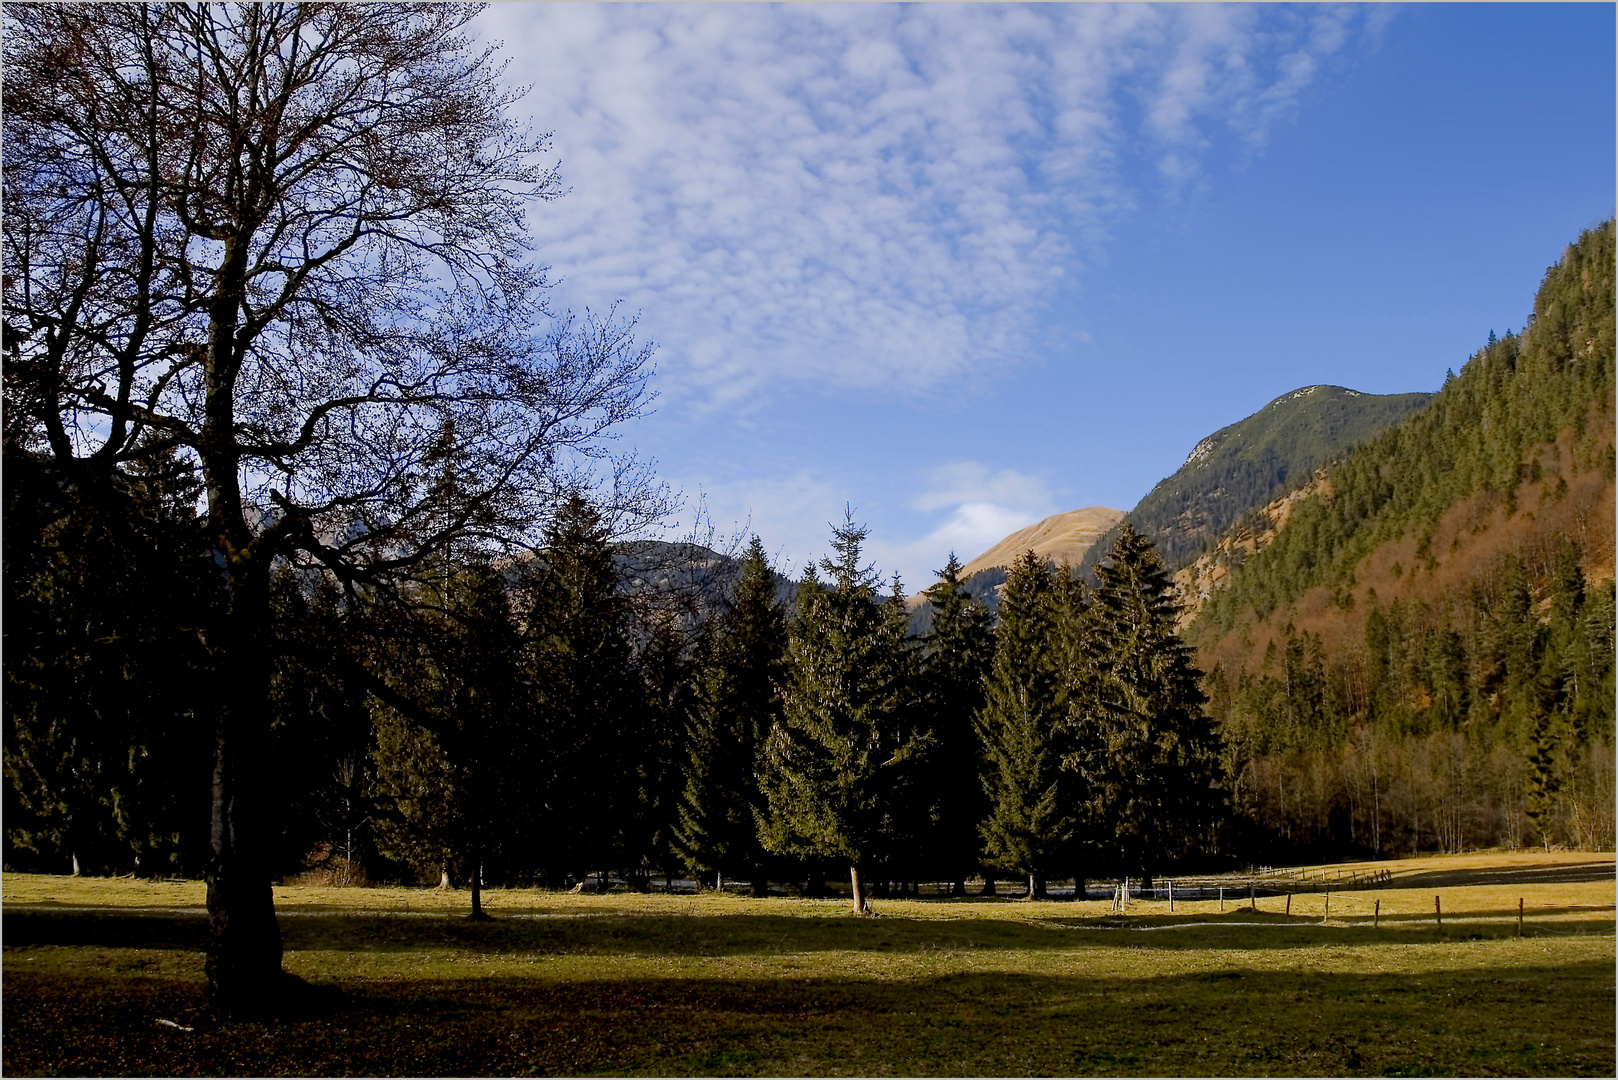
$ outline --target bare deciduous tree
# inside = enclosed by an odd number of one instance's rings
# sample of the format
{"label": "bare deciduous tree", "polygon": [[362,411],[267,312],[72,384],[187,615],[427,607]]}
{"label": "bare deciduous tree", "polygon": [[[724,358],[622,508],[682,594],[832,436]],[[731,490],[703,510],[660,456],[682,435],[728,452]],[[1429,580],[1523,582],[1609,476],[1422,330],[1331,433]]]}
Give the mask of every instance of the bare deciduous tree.
{"label": "bare deciduous tree", "polygon": [[5,442],[8,456],[54,472],[58,482],[92,490],[149,456],[179,453],[201,472],[218,576],[218,615],[203,629],[215,676],[197,695],[216,723],[212,850],[208,874],[210,997],[224,1010],[274,1008],[285,982],[263,842],[271,565],[282,560],[321,568],[346,582],[402,577],[453,543],[510,543],[531,536],[560,493],[609,474],[621,509],[657,512],[644,473],[606,453],[610,429],[645,409],[649,351],[615,318],[553,319],[544,302],[545,273],[528,262],[523,206],[563,194],[558,173],[538,160],[548,145],[506,116],[514,100],[492,50],[474,50],[465,29],[476,7],[432,4],[13,5],[5,6],[4,220]]}

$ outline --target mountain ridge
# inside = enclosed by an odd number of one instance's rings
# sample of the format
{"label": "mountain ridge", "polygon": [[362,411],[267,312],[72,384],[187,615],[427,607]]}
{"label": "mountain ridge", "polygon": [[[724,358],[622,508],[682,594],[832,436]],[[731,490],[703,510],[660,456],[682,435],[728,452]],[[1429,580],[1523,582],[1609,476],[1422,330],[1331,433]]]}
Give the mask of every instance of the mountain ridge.
{"label": "mountain ridge", "polygon": [[[1423,392],[1377,395],[1328,384],[1311,384],[1279,395],[1255,412],[1198,440],[1180,468],[1157,484],[1124,518],[1155,545],[1170,572],[1186,567],[1239,520],[1299,486],[1297,481],[1425,406],[1434,395]],[[1092,547],[1081,563],[1086,569],[1100,561],[1117,533],[1117,526]]]}

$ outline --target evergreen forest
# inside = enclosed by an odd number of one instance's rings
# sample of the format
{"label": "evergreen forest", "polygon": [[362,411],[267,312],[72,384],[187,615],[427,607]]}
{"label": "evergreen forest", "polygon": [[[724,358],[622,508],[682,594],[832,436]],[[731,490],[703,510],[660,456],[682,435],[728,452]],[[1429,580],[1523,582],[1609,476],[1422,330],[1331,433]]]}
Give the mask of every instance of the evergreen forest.
{"label": "evergreen forest", "polygon": [[[1613,841],[1613,227],[1587,232],[1547,274],[1526,328],[1488,341],[1425,407],[1334,461],[1271,544],[1245,562],[1181,638],[1175,589],[1152,541],[1126,522],[1088,574],[1025,555],[995,577],[992,613],[949,559],[918,617],[862,557],[867,532],[850,519],[831,533],[831,553],[788,586],[757,541],[729,556],[695,545],[618,543],[611,507],[581,488],[561,499],[533,552],[496,557],[472,544],[431,549],[407,581],[381,588],[280,559],[270,584],[270,736],[261,767],[273,786],[272,874],[470,887],[473,915],[487,884],[652,888],[677,876],[819,892],[830,877],[849,881],[853,905],[936,881],[958,896],[974,877],[1041,895],[1048,882],[1303,858],[1554,844],[1609,848]],[[5,865],[74,874],[200,875],[209,857],[210,729],[187,686],[219,678],[200,634],[220,602],[196,470],[174,452],[143,453],[100,485],[65,483],[22,438],[7,438],[5,501]]]}
{"label": "evergreen forest", "polygon": [[1234,822],[1255,858],[1352,852],[1375,855],[1533,845],[1611,849],[1614,832],[1614,361],[1613,222],[1582,235],[1547,272],[1524,329],[1490,338],[1420,411],[1328,467],[1318,491],[1295,504],[1289,522],[1217,590],[1186,635],[1198,648],[1213,716],[1220,730]]}

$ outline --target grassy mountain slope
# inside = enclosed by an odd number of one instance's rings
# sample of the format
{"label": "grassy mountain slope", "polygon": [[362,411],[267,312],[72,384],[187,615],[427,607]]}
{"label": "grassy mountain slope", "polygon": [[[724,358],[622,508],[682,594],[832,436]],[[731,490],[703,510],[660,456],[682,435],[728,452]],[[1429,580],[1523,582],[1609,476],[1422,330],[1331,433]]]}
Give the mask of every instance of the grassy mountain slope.
{"label": "grassy mountain slope", "polygon": [[[1277,398],[1256,413],[1199,441],[1181,468],[1157,484],[1125,518],[1153,542],[1170,570],[1182,568],[1244,516],[1276,498],[1325,463],[1424,406],[1434,395],[1423,393],[1373,395],[1335,386],[1318,385],[1301,388]],[[1116,537],[1116,527],[1091,549],[1083,563],[1087,566],[1099,561]]]}
{"label": "grassy mountain slope", "polygon": [[1124,517],[1124,512],[1100,506],[1092,506],[1052,516],[1010,535],[966,564],[961,571],[963,579],[990,567],[1008,568],[1019,554],[1029,550],[1051,562],[1077,565],[1100,539]]}

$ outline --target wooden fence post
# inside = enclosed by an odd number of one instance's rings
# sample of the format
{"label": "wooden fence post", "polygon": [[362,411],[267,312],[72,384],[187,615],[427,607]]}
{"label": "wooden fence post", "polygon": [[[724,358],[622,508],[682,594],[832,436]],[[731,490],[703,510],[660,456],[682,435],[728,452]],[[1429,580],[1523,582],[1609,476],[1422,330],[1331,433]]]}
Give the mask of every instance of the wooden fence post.
{"label": "wooden fence post", "polygon": [[1523,900],[1520,896],[1519,901],[1517,927],[1517,937],[1523,937]]}
{"label": "wooden fence post", "polygon": [[1224,889],[1221,885],[1218,890],[1219,894],[1219,903],[1221,912],[1225,911],[1224,894]]}
{"label": "wooden fence post", "polygon": [[1380,904],[1380,899],[1376,899],[1373,918],[1373,928],[1375,929],[1379,927]]}
{"label": "wooden fence post", "polygon": [[1440,897],[1435,894],[1435,917],[1438,930],[1442,932],[1442,921]]}
{"label": "wooden fence post", "polygon": [[1291,892],[1289,891],[1286,897],[1286,907],[1285,912],[1287,916],[1290,916],[1290,907],[1292,896]]}
{"label": "wooden fence post", "polygon": [[1174,900],[1173,883],[1172,879],[1168,879],[1168,897],[1171,914],[1174,912]]}
{"label": "wooden fence post", "polygon": [[1325,924],[1329,915],[1330,891],[1328,890],[1325,895],[1325,900],[1322,918],[1322,925]]}
{"label": "wooden fence post", "polygon": [[1250,907],[1255,911],[1257,910],[1256,905],[1255,887],[1251,880],[1249,884],[1250,902]]}

